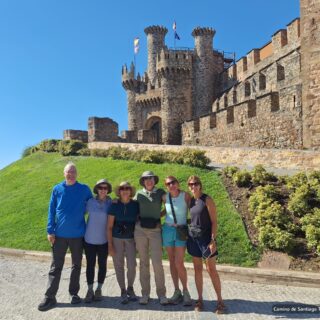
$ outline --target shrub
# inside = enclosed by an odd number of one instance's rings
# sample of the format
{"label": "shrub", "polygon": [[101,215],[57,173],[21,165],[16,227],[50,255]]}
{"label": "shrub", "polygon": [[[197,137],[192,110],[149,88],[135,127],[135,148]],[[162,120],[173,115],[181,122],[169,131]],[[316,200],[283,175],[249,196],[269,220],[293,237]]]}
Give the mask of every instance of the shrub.
{"label": "shrub", "polygon": [[295,190],[295,192],[290,195],[290,198],[288,204],[288,208],[295,216],[300,217],[312,211],[312,206],[311,204],[314,200],[316,196],[314,191],[309,185],[305,184],[303,184]]}
{"label": "shrub", "polygon": [[288,177],[286,178],[287,182],[287,188],[292,192],[303,185],[307,184],[308,180],[307,176],[304,172],[300,172],[290,177]]}
{"label": "shrub", "polygon": [[142,156],[140,160],[147,163],[155,163],[159,164],[164,163],[166,159],[165,158],[165,154],[158,151],[147,151],[146,149],[146,151]]}
{"label": "shrub", "polygon": [[205,151],[198,150],[194,149],[184,149],[180,152],[179,152],[183,158],[183,164],[186,165],[194,167],[206,168],[209,163],[210,163],[210,159],[209,158],[205,156]]}
{"label": "shrub", "polygon": [[96,157],[108,157],[108,150],[100,149],[90,149],[90,155]]}
{"label": "shrub", "polygon": [[131,151],[127,148],[119,146],[114,146],[109,148],[108,149],[108,156],[116,160],[120,159],[125,160],[129,160],[131,157]]}
{"label": "shrub", "polygon": [[28,156],[38,151],[38,147],[36,146],[28,146],[30,147],[26,147],[22,152],[22,153],[21,157],[23,158]]}
{"label": "shrub", "polygon": [[294,238],[293,234],[284,230],[282,230],[278,227],[275,227],[271,225],[268,224],[260,228],[259,233],[259,240],[262,245],[270,249],[282,250],[286,252],[290,252],[293,247],[294,243]]}
{"label": "shrub", "polygon": [[225,166],[227,167],[223,168],[223,171],[224,175],[230,178],[232,178],[235,173],[239,171],[239,168],[235,166]]}
{"label": "shrub", "polygon": [[87,146],[87,144],[80,141],[74,140],[61,140],[59,144],[59,151],[63,156],[78,155],[78,152],[82,149],[86,148]]}
{"label": "shrub", "polygon": [[277,190],[275,186],[271,185],[267,185],[265,186],[261,186],[257,187],[250,197],[249,200],[248,206],[251,213],[257,213],[258,210],[263,210],[266,208],[278,199],[280,195],[278,190]]}
{"label": "shrub", "polygon": [[320,209],[316,208],[313,212],[314,213],[306,214],[300,221],[302,225],[302,229],[305,233],[306,235],[307,245],[309,249],[315,249],[318,255],[320,255]]}
{"label": "shrub", "polygon": [[253,222],[256,227],[259,228],[267,224],[284,228],[290,221],[289,217],[285,212],[283,207],[277,202],[274,202],[262,210],[258,210],[257,214],[255,217]]}
{"label": "shrub", "polygon": [[250,173],[246,170],[240,170],[242,171],[238,171],[234,174],[232,179],[235,184],[239,187],[246,187],[250,186],[251,182],[251,177]]}
{"label": "shrub", "polygon": [[256,185],[264,185],[268,183],[270,181],[275,181],[277,180],[275,175],[266,171],[266,169],[261,165],[256,165],[251,173],[252,179],[252,183]]}
{"label": "shrub", "polygon": [[91,150],[87,148],[82,148],[84,149],[80,149],[77,153],[78,155],[85,156],[90,156],[91,154]]}
{"label": "shrub", "polygon": [[47,139],[42,141],[41,141],[37,146],[39,150],[46,152],[59,152],[59,146],[62,140],[52,139]]}

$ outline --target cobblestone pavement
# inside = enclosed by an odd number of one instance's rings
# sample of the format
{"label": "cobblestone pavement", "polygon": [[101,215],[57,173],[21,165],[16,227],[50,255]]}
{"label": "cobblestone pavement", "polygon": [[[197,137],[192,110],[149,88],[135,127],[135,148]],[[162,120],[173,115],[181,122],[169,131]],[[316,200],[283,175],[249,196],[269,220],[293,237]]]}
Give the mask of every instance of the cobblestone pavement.
{"label": "cobblestone pavement", "polygon": [[[320,319],[320,314],[311,315],[306,313],[294,314],[285,313],[281,314],[273,314],[272,309],[273,304],[290,303],[320,304],[320,288],[310,288],[259,284],[234,281],[222,281],[224,299],[229,311],[226,315],[216,315],[210,311],[215,307],[215,295],[209,279],[205,277],[204,286],[205,311],[198,313],[194,312],[192,307],[174,306],[160,306],[156,298],[154,284],[152,278],[152,301],[146,306],[141,306],[136,301],[124,306],[120,304],[119,299],[120,291],[116,281],[114,270],[109,269],[103,290],[104,301],[88,304],[82,303],[75,306],[70,304],[70,299],[67,291],[70,267],[66,266],[63,272],[59,291],[57,297],[58,303],[57,307],[46,312],[39,312],[36,307],[42,299],[46,284],[49,266],[48,262],[40,262],[8,257],[0,256],[0,320],[38,320],[42,319],[59,320],[100,320],[115,319],[119,320],[136,319],[168,320],[173,319],[213,319]],[[81,285],[80,296],[84,297],[86,291],[84,267],[81,276]],[[192,275],[189,275],[189,284],[191,296],[196,299],[196,291]],[[166,273],[166,283],[169,297],[173,292],[170,275]],[[136,294],[140,293],[140,286],[138,278],[135,283]]]}

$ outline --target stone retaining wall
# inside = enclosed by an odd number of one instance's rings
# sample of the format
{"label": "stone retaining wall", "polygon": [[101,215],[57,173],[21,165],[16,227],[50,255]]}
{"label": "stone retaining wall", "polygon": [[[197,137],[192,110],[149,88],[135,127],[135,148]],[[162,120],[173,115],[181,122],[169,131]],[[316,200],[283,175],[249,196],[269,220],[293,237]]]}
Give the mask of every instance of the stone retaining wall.
{"label": "stone retaining wall", "polygon": [[[287,149],[266,149],[250,148],[214,147],[192,146],[187,147],[205,151],[208,158],[214,163],[224,165],[229,165],[246,166],[250,167],[259,164],[269,168],[277,168],[301,170],[319,170],[320,166],[320,151]],[[160,145],[148,144],[121,143],[103,142],[92,142],[88,145],[90,149],[107,149],[112,146],[117,146],[126,147],[134,151],[143,149],[154,150],[159,150],[164,152],[175,151],[180,151],[187,146]]]}

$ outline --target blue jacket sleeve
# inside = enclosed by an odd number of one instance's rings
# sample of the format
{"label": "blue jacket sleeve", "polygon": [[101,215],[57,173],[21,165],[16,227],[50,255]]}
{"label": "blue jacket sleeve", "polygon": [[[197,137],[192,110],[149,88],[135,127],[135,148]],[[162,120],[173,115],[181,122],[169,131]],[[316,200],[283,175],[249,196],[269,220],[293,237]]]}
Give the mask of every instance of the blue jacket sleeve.
{"label": "blue jacket sleeve", "polygon": [[55,189],[53,189],[50,200],[48,212],[48,216],[47,233],[50,234],[55,234],[56,222],[56,209],[57,201],[56,196]]}

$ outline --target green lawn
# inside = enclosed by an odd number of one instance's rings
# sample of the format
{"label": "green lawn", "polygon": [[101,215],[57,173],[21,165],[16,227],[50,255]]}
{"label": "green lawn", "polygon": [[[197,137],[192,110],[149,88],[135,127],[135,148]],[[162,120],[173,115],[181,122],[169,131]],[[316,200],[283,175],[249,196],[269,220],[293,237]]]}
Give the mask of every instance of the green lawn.
{"label": "green lawn", "polygon": [[182,189],[186,190],[186,179],[193,174],[200,176],[203,182],[205,192],[212,196],[216,203],[218,211],[218,235],[219,263],[224,263],[247,266],[255,265],[259,255],[251,246],[243,226],[241,219],[232,204],[217,172],[208,170],[173,164],[149,164],[132,161],[113,160],[106,158],[84,157],[63,157],[55,153],[50,154],[39,152],[15,162],[0,171],[0,247],[48,251],[50,248],[46,239],[47,208],[52,186],[63,180],[63,168],[69,159],[76,163],[79,173],[78,180],[92,187],[96,181],[102,178],[106,178],[115,186],[121,181],[126,180],[138,187],[138,179],[142,172],[148,170],[153,170],[160,178],[159,186],[163,188],[163,180],[168,175],[174,175],[180,180]]}

